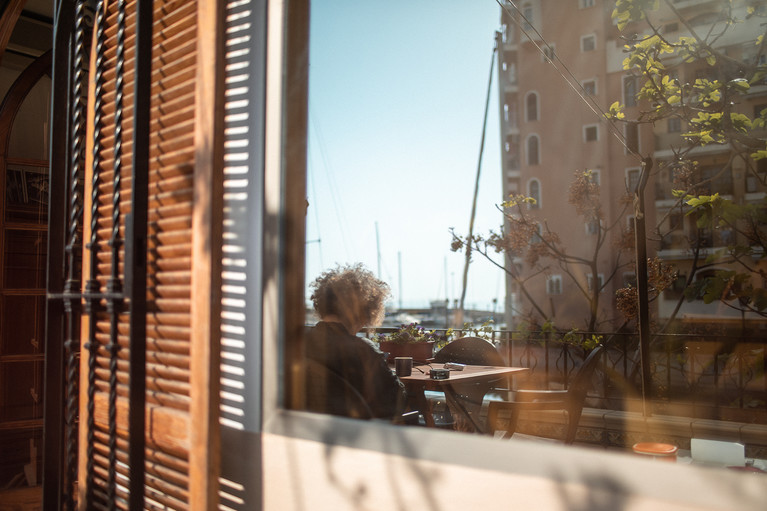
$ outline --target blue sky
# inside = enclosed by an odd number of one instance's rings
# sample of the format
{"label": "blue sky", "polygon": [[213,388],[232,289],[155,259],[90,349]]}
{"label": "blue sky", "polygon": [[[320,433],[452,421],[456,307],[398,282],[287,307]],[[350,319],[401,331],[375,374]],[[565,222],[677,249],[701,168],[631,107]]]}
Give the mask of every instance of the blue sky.
{"label": "blue sky", "polygon": [[[378,274],[377,246],[381,254],[381,277],[391,285],[394,305],[427,306],[431,300],[460,298],[464,256],[450,252],[450,227],[463,234],[468,230],[494,36],[499,27],[499,5],[493,0],[433,0],[375,2],[367,0],[329,0],[312,2],[310,52],[308,217],[307,222],[307,280],[335,264],[361,262]],[[496,206],[501,200],[501,181],[497,83],[494,77],[482,167],[475,233],[498,227],[502,220]],[[471,264],[466,307],[492,308],[493,297],[503,302],[503,274],[488,262],[478,258]]]}

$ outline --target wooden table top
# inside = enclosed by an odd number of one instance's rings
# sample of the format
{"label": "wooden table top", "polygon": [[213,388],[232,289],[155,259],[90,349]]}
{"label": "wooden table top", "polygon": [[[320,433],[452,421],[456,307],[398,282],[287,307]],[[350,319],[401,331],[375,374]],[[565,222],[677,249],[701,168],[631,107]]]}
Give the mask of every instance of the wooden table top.
{"label": "wooden table top", "polygon": [[466,365],[462,371],[450,370],[450,378],[442,380],[435,380],[430,378],[429,371],[435,368],[443,368],[443,364],[435,363],[428,365],[422,364],[414,365],[413,370],[411,375],[406,377],[398,377],[402,382],[409,386],[418,386],[423,385],[428,389],[440,387],[452,383],[465,383],[489,380],[493,380],[529,371],[529,368],[523,367],[489,366]]}

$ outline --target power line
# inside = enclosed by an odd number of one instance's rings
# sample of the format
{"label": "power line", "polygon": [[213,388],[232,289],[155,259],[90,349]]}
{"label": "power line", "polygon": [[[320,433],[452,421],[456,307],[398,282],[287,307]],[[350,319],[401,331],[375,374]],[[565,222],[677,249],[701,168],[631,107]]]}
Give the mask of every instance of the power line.
{"label": "power line", "polygon": [[323,137],[317,122],[313,111],[310,106],[309,112],[312,126],[314,130],[322,164],[325,170],[325,174],[330,191],[331,199],[340,229],[341,236],[347,259],[348,259],[350,254],[349,245],[346,235],[348,228],[348,223],[344,214],[343,209],[339,206],[338,189],[327,154]]}
{"label": "power line", "polygon": [[[498,4],[509,16],[545,59],[545,61],[553,66],[556,71],[590,110],[595,114],[600,121],[606,121],[609,130],[626,150],[641,161],[643,160],[642,156],[629,147],[622,132],[617,127],[612,119],[610,119],[594,98],[587,94],[580,82],[573,74],[556,52],[513,1],[509,0],[495,0]],[[556,61],[566,71],[570,78],[564,74],[551,58],[525,28],[525,24],[534,32],[537,37],[550,51]],[[522,23],[506,6],[511,5],[525,23]]]}

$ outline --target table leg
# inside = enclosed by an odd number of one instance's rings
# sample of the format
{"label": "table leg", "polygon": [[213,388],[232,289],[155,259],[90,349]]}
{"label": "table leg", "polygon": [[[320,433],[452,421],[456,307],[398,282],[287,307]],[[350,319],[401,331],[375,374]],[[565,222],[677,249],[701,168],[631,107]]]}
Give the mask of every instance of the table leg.
{"label": "table leg", "polygon": [[412,390],[408,389],[408,399],[411,404],[411,409],[417,410],[423,414],[426,426],[432,428],[436,427],[433,413],[430,402],[426,397],[423,389]]}
{"label": "table leg", "polygon": [[472,432],[485,433],[485,430],[480,423],[476,420],[474,416],[464,405],[461,398],[450,385],[446,385],[443,390],[449,407],[457,411],[462,416],[466,418],[466,422]]}

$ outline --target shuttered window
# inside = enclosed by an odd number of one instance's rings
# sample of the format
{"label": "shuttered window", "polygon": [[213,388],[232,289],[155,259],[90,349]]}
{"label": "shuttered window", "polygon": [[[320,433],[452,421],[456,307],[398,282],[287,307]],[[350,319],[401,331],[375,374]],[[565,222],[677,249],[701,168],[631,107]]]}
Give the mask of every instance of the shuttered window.
{"label": "shuttered window", "polygon": [[[131,479],[143,477],[143,507],[210,508],[217,496],[218,347],[220,307],[221,187],[222,146],[220,126],[222,119],[221,3],[214,1],[155,1],[152,9],[151,38],[151,66],[136,64],[137,9],[135,0],[120,3],[110,0],[94,16],[93,43],[88,73],[87,128],[84,173],[82,288],[86,313],[81,328],[79,486],[78,499],[107,506],[116,498],[116,508],[135,508],[140,499],[132,492]],[[145,385],[144,467],[131,466],[131,414],[141,402],[131,395],[131,377],[143,372]],[[135,111],[148,115],[148,159],[146,192],[135,191],[134,146],[144,133],[134,133]],[[131,278],[141,279],[144,260],[146,272],[146,303],[130,296]],[[133,103],[141,77],[149,78],[149,104]],[[145,340],[145,367],[137,369],[134,354]],[[146,214],[146,245],[140,220],[142,211]],[[147,163],[137,149],[136,169]],[[146,336],[139,334],[145,322]]]}

